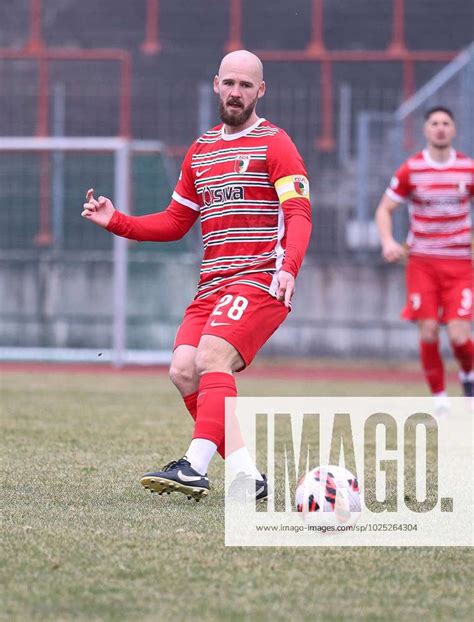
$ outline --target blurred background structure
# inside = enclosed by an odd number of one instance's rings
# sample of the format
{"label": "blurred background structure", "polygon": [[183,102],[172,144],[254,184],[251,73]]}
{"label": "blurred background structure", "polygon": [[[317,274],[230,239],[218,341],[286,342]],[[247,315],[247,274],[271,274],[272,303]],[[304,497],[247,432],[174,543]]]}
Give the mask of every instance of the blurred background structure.
{"label": "blurred background structure", "polygon": [[[382,265],[372,220],[375,208],[394,169],[408,154],[421,146],[422,113],[435,103],[452,107],[458,121],[458,148],[474,155],[474,3],[463,0],[200,0],[102,0],[17,0],[0,5],[0,358],[98,359],[166,361],[181,314],[192,298],[199,271],[201,247],[198,228],[181,242],[170,244],[126,243],[83,221],[79,213],[88,187],[114,199],[118,208],[140,214],[166,208],[187,146],[202,132],[218,123],[217,106],[211,86],[220,58],[228,51],[244,48],[257,52],[264,62],[267,93],[258,106],[259,115],[288,130],[308,165],[314,202],[314,231],[308,258],[300,276],[294,311],[266,348],[267,354],[409,356],[417,349],[410,327],[397,320],[404,296],[403,268]],[[396,220],[397,237],[404,239],[407,218],[401,209]]]}

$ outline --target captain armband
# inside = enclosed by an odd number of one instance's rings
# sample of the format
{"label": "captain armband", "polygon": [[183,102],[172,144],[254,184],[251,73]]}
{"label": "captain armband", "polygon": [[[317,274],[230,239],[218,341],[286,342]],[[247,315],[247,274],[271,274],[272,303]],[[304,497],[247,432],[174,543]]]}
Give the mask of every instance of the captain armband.
{"label": "captain armband", "polygon": [[290,175],[279,179],[275,183],[275,188],[279,198],[280,204],[282,204],[289,199],[298,198],[304,198],[310,200],[309,182],[306,176],[300,175]]}

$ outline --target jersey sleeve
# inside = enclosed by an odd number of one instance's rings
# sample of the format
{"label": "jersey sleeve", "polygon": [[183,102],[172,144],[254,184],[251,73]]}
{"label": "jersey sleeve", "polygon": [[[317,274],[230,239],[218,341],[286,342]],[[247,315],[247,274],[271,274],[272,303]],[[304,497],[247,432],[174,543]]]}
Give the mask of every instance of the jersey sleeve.
{"label": "jersey sleeve", "polygon": [[303,261],[310,239],[312,227],[311,220],[311,206],[303,206],[301,200],[292,199],[285,202],[282,207],[284,215],[284,219],[286,235],[286,240],[285,253],[281,269],[291,274],[296,278]]}
{"label": "jersey sleeve", "polygon": [[191,166],[192,158],[195,148],[195,143],[193,143],[187,152],[182,164],[179,178],[172,195],[173,200],[181,204],[198,212],[200,211],[199,199],[196,190],[194,183]]}
{"label": "jersey sleeve", "polygon": [[391,178],[388,188],[386,189],[386,193],[390,198],[398,203],[404,202],[409,197],[411,193],[409,178],[409,169],[407,164],[405,161]]}
{"label": "jersey sleeve", "polygon": [[162,242],[175,241],[181,239],[189,230],[192,227],[198,216],[198,212],[172,199],[170,205],[162,212],[140,216],[133,216],[124,214],[118,211],[115,211],[106,230],[119,236],[138,241],[157,241]]}
{"label": "jersey sleeve", "polygon": [[312,215],[311,210],[309,183],[304,163],[294,144],[285,132],[281,130],[269,146],[267,153],[267,158],[270,180],[273,184],[277,193],[283,211],[286,241],[284,258],[281,269],[296,277],[303,261],[310,240]]}
{"label": "jersey sleeve", "polygon": [[309,183],[307,173],[301,156],[297,150],[295,145],[284,131],[280,131],[269,144],[267,154],[267,160],[270,180],[273,184],[278,195],[281,204],[290,199],[301,199],[306,200],[309,204],[310,198],[310,194]]}

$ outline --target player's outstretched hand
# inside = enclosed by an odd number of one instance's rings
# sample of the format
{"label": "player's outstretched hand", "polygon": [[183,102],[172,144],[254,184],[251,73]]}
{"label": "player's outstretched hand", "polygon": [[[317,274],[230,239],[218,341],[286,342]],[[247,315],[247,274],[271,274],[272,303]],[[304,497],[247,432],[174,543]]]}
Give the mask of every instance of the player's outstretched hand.
{"label": "player's outstretched hand", "polygon": [[81,215],[85,218],[104,228],[107,227],[115,211],[115,209],[112,203],[108,198],[101,196],[97,199],[94,198],[94,189],[89,189],[86,194],[86,203],[83,204],[83,210]]}
{"label": "player's outstretched hand", "polygon": [[295,290],[295,280],[293,276],[289,273],[285,271],[281,270],[278,274],[277,278],[278,282],[278,288],[277,286],[276,296],[278,300],[284,302],[285,306],[289,307],[291,300]]}
{"label": "player's outstretched hand", "polygon": [[398,261],[406,256],[406,251],[404,247],[393,239],[388,241],[387,241],[382,244],[382,254],[384,258],[387,262],[393,263]]}

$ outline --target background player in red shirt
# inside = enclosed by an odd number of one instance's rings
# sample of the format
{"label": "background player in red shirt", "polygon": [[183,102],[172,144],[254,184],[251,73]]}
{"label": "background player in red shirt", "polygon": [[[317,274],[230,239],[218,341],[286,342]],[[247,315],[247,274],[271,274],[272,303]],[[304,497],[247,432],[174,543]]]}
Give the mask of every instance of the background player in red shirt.
{"label": "background player in red shirt", "polygon": [[225,398],[237,395],[233,374],[249,365],[256,353],[287,316],[294,291],[294,283],[309,241],[311,229],[311,212],[307,174],[302,160],[287,133],[256,115],[256,103],[265,93],[262,64],[259,58],[242,49],[225,56],[214,79],[214,90],[219,97],[219,111],[222,123],[198,138],[188,150],[170,205],[164,212],[137,217],[122,214],[115,210],[110,200],[104,197],[94,198],[92,190],[88,191],[82,216],[115,234],[141,241],[167,241],[181,239],[200,216],[204,248],[200,279],[196,297],[187,309],[176,336],[170,374],[195,422],[193,438],[184,457],[168,464],[161,471],[145,474],[140,481],[145,487],[157,492],[179,491],[197,499],[207,494],[209,487],[207,472],[209,462],[217,450],[228,461],[230,468],[241,475],[235,485],[261,500],[269,494],[266,481],[256,467],[243,443],[224,444],[224,420]]}
{"label": "background player in red shirt", "polygon": [[402,202],[409,201],[410,229],[408,239],[409,255],[407,269],[407,301],[401,317],[418,323],[420,339],[420,357],[426,379],[435,398],[436,406],[440,410],[448,408],[443,367],[438,341],[439,324],[446,324],[452,349],[460,367],[459,375],[465,395],[472,397],[474,384],[473,363],[473,344],[471,334],[472,302],[472,268],[470,202],[474,192],[474,161],[451,147],[456,131],[453,113],[445,107],[435,107],[425,113],[424,134],[427,140],[426,148],[408,159],[396,172],[377,209],[376,220],[381,240],[383,257],[389,262],[396,262],[405,255],[405,249],[392,237],[392,212]]}

